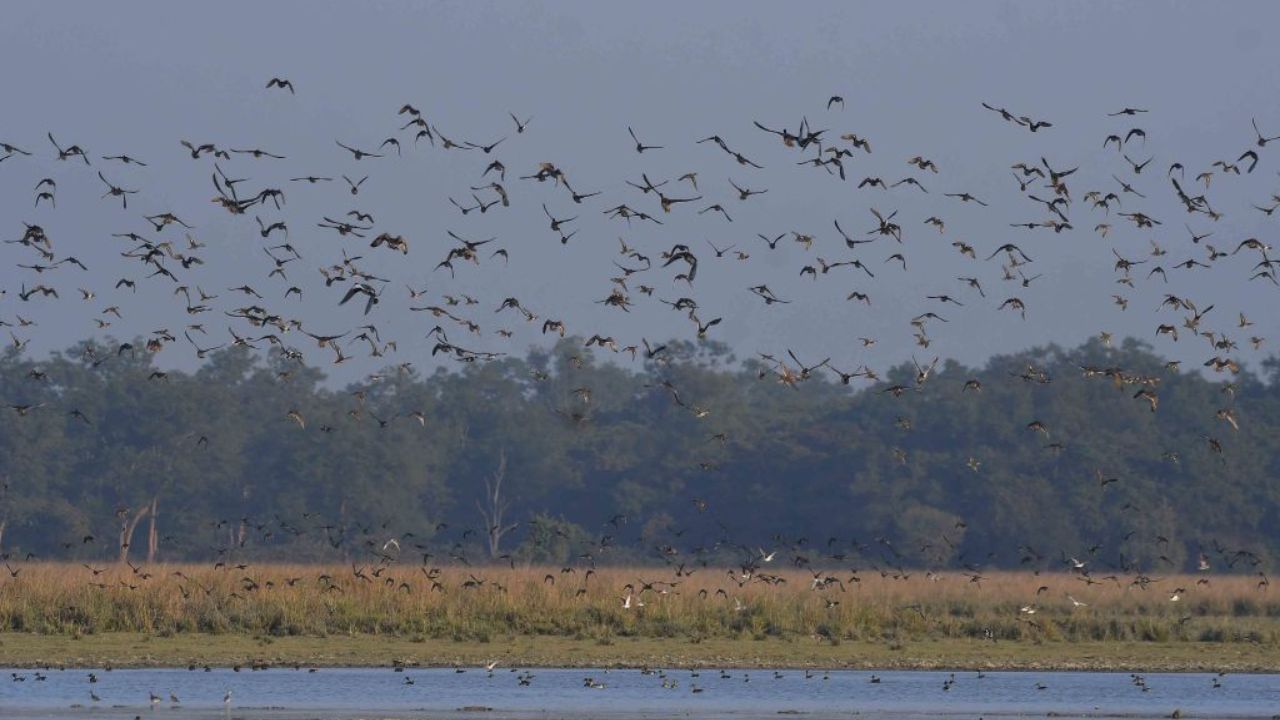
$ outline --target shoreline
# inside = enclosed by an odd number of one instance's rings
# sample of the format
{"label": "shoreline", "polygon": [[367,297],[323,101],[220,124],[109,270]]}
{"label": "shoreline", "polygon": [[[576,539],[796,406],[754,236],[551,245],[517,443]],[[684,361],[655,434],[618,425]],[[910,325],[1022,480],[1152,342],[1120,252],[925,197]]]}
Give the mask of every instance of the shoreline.
{"label": "shoreline", "polygon": [[1269,646],[1243,642],[1043,642],[940,639],[890,644],[846,641],[835,645],[806,638],[754,640],[709,639],[696,642],[671,638],[615,638],[608,642],[553,636],[511,636],[489,642],[422,639],[372,635],[260,638],[238,635],[179,634],[167,637],[128,633],[106,633],[80,636],[41,635],[0,632],[0,667],[84,669],[110,667],[115,669],[213,667],[239,667],[245,670],[286,667],[389,667],[397,664],[420,668],[478,667],[495,660],[502,666],[528,668],[672,668],[995,671],[1190,672],[1280,673],[1280,652]]}

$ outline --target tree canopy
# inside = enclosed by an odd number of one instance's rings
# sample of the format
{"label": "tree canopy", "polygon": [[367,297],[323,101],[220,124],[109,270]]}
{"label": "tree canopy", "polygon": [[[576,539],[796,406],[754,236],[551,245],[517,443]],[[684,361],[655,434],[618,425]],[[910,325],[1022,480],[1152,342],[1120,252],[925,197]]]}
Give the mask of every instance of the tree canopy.
{"label": "tree canopy", "polygon": [[1204,552],[1218,567],[1252,571],[1270,565],[1280,551],[1280,362],[1273,358],[1256,374],[1215,375],[1179,370],[1135,340],[1111,349],[1094,340],[1073,350],[1050,346],[993,358],[981,369],[946,361],[924,375],[910,363],[848,386],[825,368],[783,383],[763,360],[737,358],[723,344],[673,341],[659,358],[605,362],[569,337],[551,349],[424,374],[400,365],[344,389],[328,386],[321,372],[287,359],[235,347],[213,353],[195,372],[159,371],[139,340],[112,351],[86,343],[41,360],[11,350],[0,359],[0,479],[0,550],[13,556],[98,560],[145,555],[161,560],[243,557],[330,560],[362,552],[421,552],[473,562],[500,557],[509,561],[688,562],[786,545],[810,560],[921,567],[1051,567],[1073,556],[1120,568],[1194,569]]}

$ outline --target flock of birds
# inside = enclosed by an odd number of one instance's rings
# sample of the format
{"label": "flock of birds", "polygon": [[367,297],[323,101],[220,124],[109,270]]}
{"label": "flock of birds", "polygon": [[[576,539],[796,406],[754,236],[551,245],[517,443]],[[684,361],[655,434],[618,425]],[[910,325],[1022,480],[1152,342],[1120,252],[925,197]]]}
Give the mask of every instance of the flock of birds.
{"label": "flock of birds", "polygon": [[[370,386],[414,365],[378,324],[397,307],[422,318],[432,357],[472,364],[502,358],[520,323],[542,336],[586,338],[568,373],[593,351],[643,362],[660,378],[653,386],[679,408],[714,425],[716,411],[663,375],[668,346],[601,328],[580,328],[532,302],[499,292],[484,298],[447,291],[451,282],[494,264],[517,264],[522,252],[543,253],[591,241],[579,234],[589,212],[617,225],[617,255],[601,275],[595,303],[624,316],[639,306],[666,306],[697,339],[713,338],[725,318],[710,311],[716,301],[695,297],[701,270],[711,263],[740,263],[760,273],[752,259],[787,246],[804,253],[801,266],[783,269],[813,282],[847,282],[851,307],[871,307],[876,283],[902,284],[914,235],[946,240],[961,270],[952,287],[930,292],[904,329],[922,353],[949,312],[974,305],[1023,319],[1035,312],[1033,293],[1041,277],[1032,242],[1085,228],[1105,240],[1125,228],[1150,236],[1144,256],[1113,249],[1114,304],[1124,312],[1138,286],[1164,287],[1230,264],[1239,282],[1280,285],[1270,243],[1255,237],[1225,237],[1210,229],[1226,215],[1214,193],[1259,170],[1273,137],[1256,120],[1234,150],[1204,168],[1156,160],[1146,153],[1148,109],[1127,107],[1111,113],[1116,131],[1099,140],[1115,156],[1116,170],[1101,186],[1074,187],[1078,168],[1037,156],[1011,164],[1008,183],[1028,213],[998,221],[1000,239],[984,244],[947,234],[953,214],[993,213],[990,199],[950,184],[946,167],[921,154],[892,159],[884,175],[861,175],[857,168],[874,156],[869,138],[823,126],[846,125],[843,98],[832,96],[819,123],[804,117],[791,126],[755,121],[739,134],[656,140],[637,127],[625,128],[637,162],[676,151],[707,165],[665,178],[642,169],[609,192],[583,183],[568,162],[544,161],[530,167],[507,168],[502,153],[537,136],[538,120],[512,113],[506,134],[482,138],[450,137],[412,102],[389,114],[384,139],[336,139],[324,174],[311,174],[284,151],[183,139],[157,152],[183,153],[208,176],[211,201],[254,241],[258,263],[239,262],[238,286],[202,276],[208,247],[179,207],[140,212],[161,189],[137,180],[149,163],[128,153],[99,154],[51,133],[39,140],[0,142],[0,183],[31,189],[33,218],[2,246],[13,265],[0,292],[1,319],[13,348],[23,350],[39,327],[28,308],[78,303],[100,333],[129,326],[115,298],[147,293],[177,302],[183,325],[135,329],[143,343],[86,344],[84,361],[97,368],[127,354],[188,353],[196,362],[227,346],[269,349],[296,363],[344,365],[363,353],[388,367],[363,379]],[[432,239],[384,226],[364,204],[379,167],[428,150],[474,157],[474,174],[450,200],[458,225]],[[1152,337],[1204,342],[1203,372],[1226,378],[1223,405],[1206,423],[1202,437],[1211,453],[1227,452],[1221,437],[1240,428],[1233,383],[1241,342],[1260,349],[1266,341],[1241,307],[1230,311],[1180,291],[1162,293]],[[822,229],[736,228],[738,210],[769,192],[765,163],[780,163],[848,187],[853,198],[871,198],[865,210],[825,220]],[[847,387],[856,380],[894,397],[912,394],[936,379],[939,357],[916,361],[914,382],[886,385],[873,368],[778,347],[762,353],[760,379],[794,387],[823,375]],[[119,224],[108,233],[132,271],[118,277],[104,274],[76,257],[76,241],[51,229],[60,216],[87,202],[119,204]],[[900,555],[886,540],[870,545],[834,540],[818,551],[804,541],[777,539],[796,568],[841,561],[852,551],[882,553],[881,575],[907,577]],[[460,227],[523,204],[544,216],[548,244],[533,250]],[[1162,377],[1120,367],[1081,367],[1082,375],[1111,382],[1157,413]],[[699,217],[715,222],[726,243],[669,237],[663,246],[644,247],[624,235],[640,228],[662,235],[678,220]],[[373,582],[400,556],[400,541],[415,542],[370,524],[357,538],[377,559],[375,569],[352,567],[354,577]],[[335,549],[349,539],[333,523],[248,519],[218,521],[263,535],[323,531]],[[25,400],[22,387],[5,387],[4,405],[19,418],[62,412],[70,422],[97,423],[80,409]],[[430,287],[400,284],[368,268],[372,255],[403,257],[402,267],[430,267]],[[1056,124],[983,102],[978,110],[1020,132],[1049,133]],[[740,584],[778,581],[767,569],[778,550],[757,549],[730,576]],[[797,302],[758,277],[739,289],[762,312]],[[299,407],[280,407],[280,431],[336,432],[338,423],[307,417]],[[674,579],[621,588],[621,607],[639,611],[649,596],[675,590]],[[573,427],[590,422],[593,390],[582,386],[558,414]],[[1197,559],[1201,571],[1214,563],[1261,565],[1249,550],[1216,546]],[[302,300],[327,304],[333,328],[312,328],[294,315]],[[908,218],[893,207],[902,193],[937,199],[932,215]],[[305,192],[333,208],[312,218],[287,214],[289,200]],[[60,190],[73,173],[97,179],[99,197],[65,197]],[[1028,416],[1025,431],[1052,452],[1063,446],[1046,422]],[[1090,585],[1120,578],[1092,576],[1088,561],[1062,555],[1062,567]],[[1185,213],[1181,223],[1150,208],[1157,193],[1173,198]],[[1052,380],[1042,368],[1029,366],[1009,382],[1044,384]],[[657,552],[683,577],[682,549],[662,545]],[[391,421],[429,425],[423,408],[405,408]],[[424,543],[418,545],[432,590],[444,591]],[[1280,191],[1252,204],[1268,219],[1280,208]],[[1024,545],[1023,562],[1043,566],[1054,562],[1049,554]],[[467,565],[460,543],[494,530],[466,530],[448,556]],[[818,570],[814,589],[843,586],[844,579]],[[275,77],[265,92],[295,94],[291,80]],[[1143,590],[1155,581],[1138,567],[1123,567]],[[27,376],[33,387],[56,381],[38,366]],[[607,534],[583,559],[592,564],[612,542]],[[770,159],[744,146],[749,138],[769,143]],[[223,547],[217,565],[242,568]],[[22,169],[53,167],[59,171],[25,178]],[[970,582],[982,582],[982,568],[967,565]],[[963,391],[981,393],[981,382],[968,378]],[[712,430],[707,435],[724,444],[728,432]],[[357,389],[354,421],[364,422]],[[150,379],[164,383],[167,373],[157,368]],[[295,371],[284,369],[277,380],[287,384]],[[1098,472],[1102,488],[1116,480]],[[245,592],[260,585],[246,575]]]}
{"label": "flock of birds", "polygon": [[[543,162],[512,177],[499,155],[507,142],[525,141],[537,131],[532,119],[510,114],[510,132],[494,141],[452,140],[412,103],[399,108],[400,129],[376,144],[334,141],[335,152],[351,160],[349,174],[297,175],[277,172],[286,155],[258,148],[181,140],[174,149],[207,166],[215,203],[261,239],[263,280],[246,264],[242,285],[206,289],[200,278],[206,245],[176,209],[134,215],[127,210],[146,189],[120,177],[149,164],[129,154],[94,155],[49,133],[47,149],[0,141],[0,163],[21,158],[61,161],[99,179],[103,201],[119,202],[125,217],[112,235],[137,270],[118,279],[92,271],[42,222],[24,222],[20,236],[7,239],[17,272],[0,296],[20,301],[3,323],[13,347],[23,350],[38,323],[24,315],[25,304],[79,299],[99,331],[124,324],[119,306],[102,297],[150,290],[182,299],[188,321],[182,328],[146,328],[145,349],[126,343],[88,351],[95,366],[123,353],[152,352],[185,343],[197,361],[226,346],[272,347],[299,363],[318,352],[336,366],[353,360],[356,346],[386,363],[398,353],[398,339],[384,337],[375,321],[398,293],[392,280],[368,271],[346,243],[367,240],[367,252],[435,252],[438,244],[381,227],[368,209],[343,209],[337,197],[320,217],[297,219],[283,215],[289,194],[322,192],[339,181],[346,199],[359,203],[372,165],[397,160],[426,144],[453,153],[475,153],[477,177],[460,199],[447,198],[465,221],[524,202],[524,184],[551,185],[538,204],[554,239],[564,246],[576,241],[583,214],[593,211],[618,221],[624,231],[637,225],[665,226],[685,214],[708,215],[730,225],[735,203],[748,203],[770,189],[730,174],[741,171],[756,179],[764,168],[716,133],[693,141],[693,148],[719,149],[731,192],[724,194],[703,170],[652,180],[647,171],[623,183],[627,196],[596,200],[604,191],[583,189],[558,162]],[[946,237],[948,215],[990,205],[969,191],[938,192],[927,187],[945,178],[936,162],[918,154],[906,160],[904,177],[856,176],[853,169],[873,151],[870,140],[850,131],[837,135],[802,119],[795,129],[752,123],[798,157],[792,162],[877,194],[867,211],[870,221],[832,219],[827,237],[815,231],[724,232],[741,239],[724,245],[687,241],[656,249],[639,248],[622,236],[599,304],[625,313],[640,302],[660,302],[687,319],[697,338],[708,338],[722,321],[691,295],[700,270],[707,262],[740,261],[775,250],[784,242],[838,258],[806,257],[798,275],[816,280],[850,274],[856,283],[846,300],[871,306],[870,287],[879,274],[908,270],[906,239],[921,226]],[[1279,283],[1269,243],[1254,237],[1228,238],[1220,248],[1213,233],[1192,228],[1224,218],[1210,196],[1213,180],[1254,173],[1270,142],[1254,120],[1254,136],[1240,151],[1197,172],[1172,161],[1162,178],[1150,178],[1153,156],[1139,159],[1148,131],[1127,122],[1101,144],[1113,148],[1126,167],[1110,184],[1073,193],[1069,185],[1077,170],[1040,158],[1012,164],[1012,181],[1038,217],[1001,224],[1027,233],[1071,231],[1081,223],[1105,239],[1122,225],[1154,231],[1173,221],[1143,210],[1144,200],[1164,186],[1187,212],[1190,245],[1177,263],[1154,237],[1146,259],[1113,251],[1117,307],[1128,309],[1126,292],[1141,282],[1170,283],[1171,272],[1202,272],[1243,252],[1255,261],[1241,280]],[[1003,242],[988,248],[956,237],[949,242],[959,260],[998,262],[996,279],[980,277],[980,263],[956,280],[958,288],[930,293],[908,326],[917,346],[930,348],[930,327],[950,321],[941,312],[980,303],[1027,318],[1030,291],[1041,277],[1024,242]],[[484,299],[408,286],[404,291],[408,312],[423,313],[437,323],[427,332],[432,354],[470,363],[500,357],[500,349],[475,349],[467,339],[510,339],[511,327],[483,327],[476,311],[523,320],[546,334],[565,337],[570,324],[515,297]],[[1210,350],[1203,366],[1237,373],[1238,329],[1255,349],[1265,342],[1242,311],[1232,315],[1184,294],[1166,293],[1157,311],[1184,314],[1154,324],[1154,337],[1202,337]],[[445,285],[468,267],[511,262],[513,250],[493,238],[450,229],[432,276]],[[321,282],[340,307],[355,302],[367,323],[334,332],[306,329],[284,303],[309,297]],[[823,370],[846,385],[855,379],[878,381],[876,371],[864,365],[842,372],[832,358],[806,363],[792,351],[760,353],[775,380],[792,386]],[[662,364],[664,347],[642,338],[623,339],[608,330],[573,328],[592,347]],[[1121,368],[1085,368],[1086,375],[1105,375],[1137,390],[1135,397],[1156,407],[1158,378],[1129,375]],[[911,221],[890,208],[898,192],[939,195],[935,214]],[[57,213],[60,173],[35,179],[33,212]],[[982,107],[1018,128],[1040,133],[1054,124],[982,102]],[[766,307],[793,303],[763,282],[742,288]],[[668,151],[627,127],[637,157]],[[333,233],[334,244],[290,240],[304,230],[313,239],[317,228]],[[1280,191],[1252,206],[1269,218],[1280,206]],[[301,252],[309,245],[326,254],[314,275],[302,267],[316,262]],[[267,84],[268,91],[296,92],[291,80],[276,77]],[[1147,109],[1126,108],[1110,114],[1126,121],[1145,116]],[[7,405],[21,417],[38,408],[14,398]],[[928,380],[936,362],[917,363],[919,385]],[[281,416],[305,428],[306,419],[295,409],[283,409]],[[313,354],[291,340],[299,334],[317,343]],[[837,115],[845,101],[834,95],[825,110]],[[1230,407],[1218,419],[1237,427]],[[229,325],[219,329],[207,319],[222,316]],[[16,167],[3,181],[16,182]],[[49,381],[37,371],[32,381]]]}
{"label": "flock of birds", "polygon": [[[580,687],[591,690],[608,690],[611,686],[611,676],[622,675],[653,679],[655,686],[663,690],[672,691],[687,689],[690,694],[698,695],[725,681],[752,682],[752,671],[746,670],[732,672],[726,669],[690,668],[683,670],[688,685],[683,684],[676,671],[645,666],[634,670],[614,670],[603,668],[581,678]],[[171,691],[165,695],[149,691],[146,701],[152,711],[165,705],[172,710],[183,709],[181,697]],[[88,695],[93,707],[99,707],[105,701],[96,688],[105,676],[113,671],[111,666],[105,666],[101,674],[97,671],[87,673]],[[415,665],[397,661],[389,668],[400,678],[399,685],[411,689],[418,682],[410,671],[421,669]],[[509,667],[504,674],[512,677],[517,688],[531,688],[538,674],[535,670]],[[15,683],[46,682],[54,668],[45,666],[44,671],[10,672],[10,680]],[[1127,683],[1141,693],[1150,693],[1153,688],[1145,674],[1129,673]],[[805,681],[817,681],[824,684],[833,679],[832,671],[805,669],[798,675]],[[479,669],[489,681],[499,677],[500,661],[492,660]],[[945,693],[951,691],[963,678],[950,671],[942,679],[940,690]],[[779,670],[757,672],[756,677],[764,677],[773,681],[781,681],[796,676]],[[1222,691],[1227,673],[1218,671],[1209,678],[1209,689]],[[256,672],[272,669],[267,663],[257,663],[246,666],[236,665],[230,669],[237,674],[246,669]],[[885,685],[883,678],[875,673],[859,673],[861,680],[872,685]],[[229,711],[235,691],[229,689],[222,692],[222,706]],[[213,673],[213,668],[208,665],[189,664],[187,672]],[[980,682],[992,676],[980,669],[964,678]],[[479,712],[493,709],[475,704],[457,709],[463,712]],[[1029,688],[1040,693],[1051,686],[1043,681],[1034,681]],[[451,672],[460,675],[468,672],[468,668],[457,666]],[[294,664],[279,669],[304,670],[304,665]],[[305,669],[308,674],[322,673],[321,669],[313,666]],[[703,680],[704,674],[715,683],[709,684]],[[630,686],[633,679],[627,676],[626,681]],[[65,672],[66,668],[57,668],[57,672]],[[113,707],[130,707],[118,704]]]}

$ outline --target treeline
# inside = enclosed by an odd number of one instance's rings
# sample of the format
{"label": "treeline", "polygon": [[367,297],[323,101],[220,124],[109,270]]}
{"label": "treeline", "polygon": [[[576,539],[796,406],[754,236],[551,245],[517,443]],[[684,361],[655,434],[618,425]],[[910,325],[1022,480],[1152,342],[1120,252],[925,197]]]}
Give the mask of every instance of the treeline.
{"label": "treeline", "polygon": [[825,367],[782,382],[779,367],[765,360],[735,358],[724,345],[674,342],[655,358],[594,355],[571,337],[549,350],[421,375],[407,367],[390,367],[355,387],[329,388],[321,372],[277,354],[234,348],[212,353],[194,373],[159,371],[142,340],[111,348],[83,344],[49,358],[30,358],[10,349],[0,365],[0,549],[12,563],[30,556],[79,560],[352,559],[364,554],[431,554],[440,562],[670,562],[746,559],[775,551],[791,565],[838,563],[865,567],[1061,567],[1071,558],[1116,570],[1195,571],[1203,553],[1214,569],[1258,572],[1280,554],[1280,363],[1272,357],[1257,374],[1206,374],[1170,366],[1139,342],[1109,349],[1094,341],[1070,350],[1052,346],[992,359],[980,370],[945,361],[923,379],[911,363],[846,385]]}

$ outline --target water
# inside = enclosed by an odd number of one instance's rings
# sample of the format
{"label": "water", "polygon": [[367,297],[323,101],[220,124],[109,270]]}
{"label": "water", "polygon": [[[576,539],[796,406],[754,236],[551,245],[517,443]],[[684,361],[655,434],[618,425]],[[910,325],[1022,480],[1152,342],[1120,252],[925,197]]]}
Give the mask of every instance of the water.
{"label": "water", "polygon": [[[1146,692],[1126,673],[1019,672],[961,673],[910,671],[840,671],[806,677],[804,671],[734,671],[702,670],[696,678],[687,669],[648,674],[635,670],[535,669],[527,686],[518,682],[523,673],[501,668],[491,675],[479,668],[460,673],[447,669],[348,669],[240,671],[220,669],[209,672],[170,669],[95,671],[98,682],[90,684],[87,670],[47,671],[43,682],[30,670],[0,670],[0,720],[34,720],[46,718],[213,718],[409,718],[413,717],[538,718],[780,718],[794,714],[806,718],[964,718],[1012,716],[1104,717],[1169,717],[1176,708],[1185,717],[1235,717],[1270,718],[1280,713],[1280,675],[1145,674]],[[152,692],[165,698],[153,708],[148,697]],[[604,688],[585,687],[584,678],[592,678]],[[170,692],[181,698],[179,708],[171,707]],[[232,691],[232,703],[223,706],[224,692]],[[462,710],[470,705],[493,709],[489,711]],[[27,679],[13,682],[11,672]],[[90,690],[102,699],[91,701]]]}

